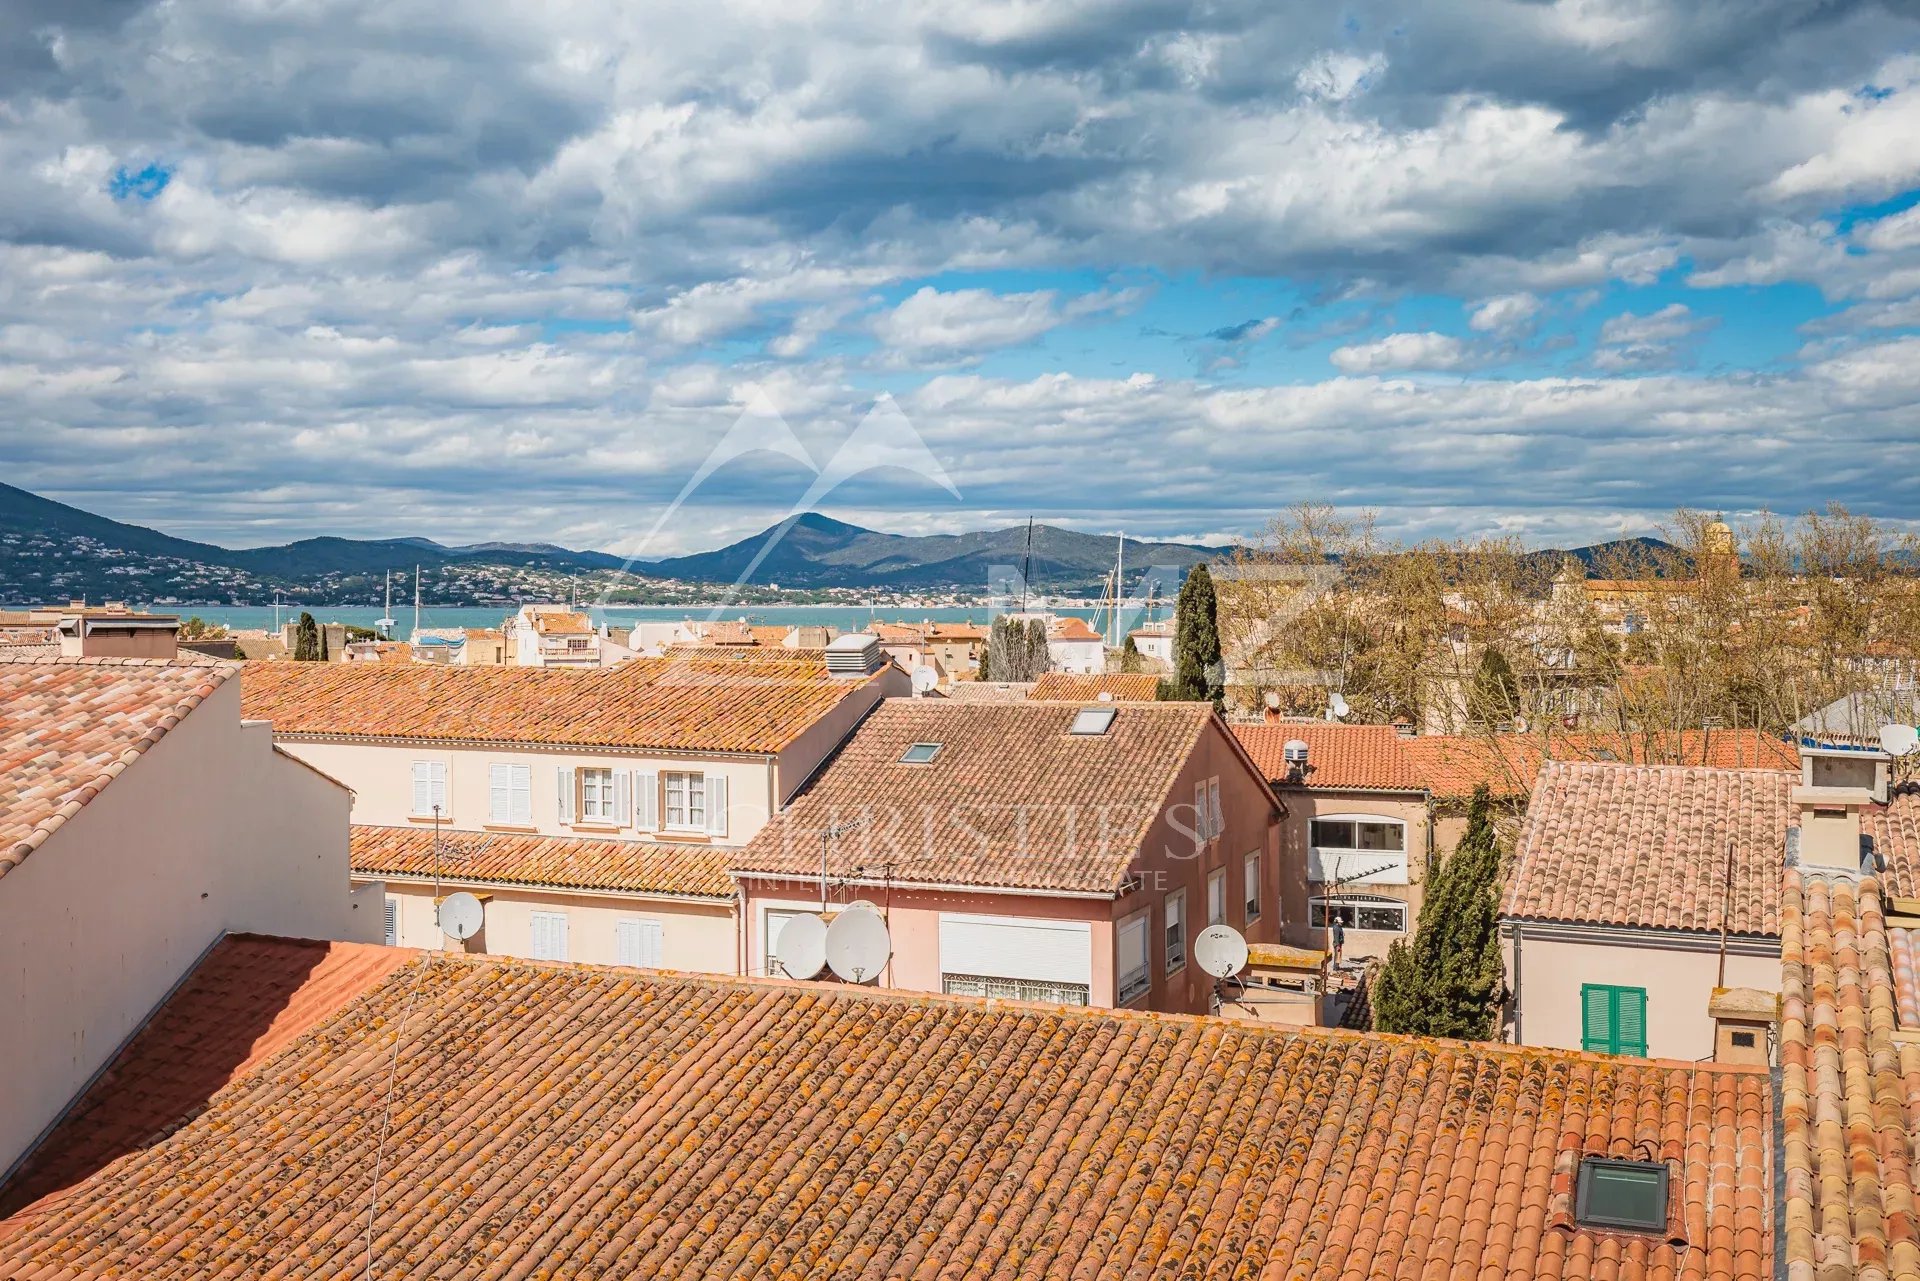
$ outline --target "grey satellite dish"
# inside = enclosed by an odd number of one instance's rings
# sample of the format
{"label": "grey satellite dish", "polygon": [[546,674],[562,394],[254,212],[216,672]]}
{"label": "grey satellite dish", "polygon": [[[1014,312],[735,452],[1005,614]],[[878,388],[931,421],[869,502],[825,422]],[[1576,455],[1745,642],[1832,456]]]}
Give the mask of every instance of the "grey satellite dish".
{"label": "grey satellite dish", "polygon": [[1880,731],[1880,742],[1883,750],[1895,757],[1903,757],[1913,752],[1920,744],[1920,730],[1913,726],[1898,724],[1890,724],[1882,727]]}
{"label": "grey satellite dish", "polygon": [[1223,924],[1215,924],[1201,931],[1195,938],[1193,949],[1194,960],[1202,971],[1217,979],[1234,977],[1247,965],[1249,953],[1246,942],[1239,932]]}
{"label": "grey satellite dish", "polygon": [[1350,708],[1343,695],[1338,692],[1331,692],[1329,700],[1329,711],[1332,719],[1340,719],[1348,715]]}
{"label": "grey satellite dish", "polygon": [[923,665],[914,668],[911,674],[911,689],[916,694],[923,694],[931,691],[937,686],[939,677],[937,669]]}
{"label": "grey satellite dish", "polygon": [[835,975],[848,982],[859,984],[875,979],[891,955],[891,942],[885,922],[878,914],[866,909],[849,909],[841,912],[827,929],[825,939],[826,960]]}
{"label": "grey satellite dish", "polygon": [[439,903],[436,914],[438,924],[444,935],[463,942],[477,934],[484,924],[484,906],[474,894],[462,891],[448,896]]}
{"label": "grey satellite dish", "polygon": [[783,973],[790,978],[805,980],[816,978],[826,967],[827,924],[818,916],[808,912],[787,918],[782,924],[777,943],[775,960]]}

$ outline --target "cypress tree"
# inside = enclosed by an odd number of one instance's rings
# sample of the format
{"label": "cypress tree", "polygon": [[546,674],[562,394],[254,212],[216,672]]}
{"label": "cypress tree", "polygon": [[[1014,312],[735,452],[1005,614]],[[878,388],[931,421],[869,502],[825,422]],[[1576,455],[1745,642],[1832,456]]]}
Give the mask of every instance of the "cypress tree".
{"label": "cypress tree", "polygon": [[1512,719],[1518,711],[1518,681],[1510,663],[1499,650],[1490,647],[1484,650],[1475,675],[1470,701],[1470,708],[1475,719],[1493,723]]}
{"label": "cypress tree", "polygon": [[1492,821],[1489,791],[1483,784],[1473,793],[1467,828],[1452,854],[1430,872],[1413,937],[1394,943],[1372,986],[1371,1001],[1375,1029],[1385,1032],[1489,1041],[1496,1035],[1498,1006],[1504,995],[1504,970],[1497,930],[1501,854]]}
{"label": "cypress tree", "polygon": [[1051,663],[1047,641],[1047,627],[1045,622],[1038,618],[1028,619],[1026,627],[1025,652],[1025,665],[1022,679],[1028,681],[1036,680],[1051,668]]}
{"label": "cypress tree", "polygon": [[1212,701],[1217,708],[1223,705],[1223,673],[1217,623],[1217,600],[1210,573],[1204,564],[1197,564],[1187,575],[1177,599],[1176,615],[1174,692],[1179,701]]}
{"label": "cypress tree", "polygon": [[321,656],[321,644],[317,623],[311,613],[303,611],[298,619],[292,657],[299,661],[318,661]]}
{"label": "cypress tree", "polygon": [[1120,654],[1120,671],[1127,674],[1137,674],[1143,670],[1143,658],[1132,635],[1129,634],[1126,638]]}

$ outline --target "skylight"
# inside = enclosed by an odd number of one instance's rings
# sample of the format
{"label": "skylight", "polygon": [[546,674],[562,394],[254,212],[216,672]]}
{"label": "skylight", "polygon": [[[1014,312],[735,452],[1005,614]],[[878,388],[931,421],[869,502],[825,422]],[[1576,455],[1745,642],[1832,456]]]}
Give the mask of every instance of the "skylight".
{"label": "skylight", "polygon": [[1076,735],[1102,735],[1109,729],[1116,715],[1116,710],[1111,707],[1092,707],[1079,710],[1071,723],[1069,732]]}
{"label": "skylight", "polygon": [[1581,1162],[1577,1190],[1576,1219],[1584,1226],[1606,1229],[1653,1232],[1665,1231],[1668,1223],[1668,1193],[1669,1167],[1664,1163],[1588,1157]]}
{"label": "skylight", "polygon": [[942,744],[935,742],[921,742],[910,745],[899,759],[902,763],[923,764],[932,762],[941,750]]}

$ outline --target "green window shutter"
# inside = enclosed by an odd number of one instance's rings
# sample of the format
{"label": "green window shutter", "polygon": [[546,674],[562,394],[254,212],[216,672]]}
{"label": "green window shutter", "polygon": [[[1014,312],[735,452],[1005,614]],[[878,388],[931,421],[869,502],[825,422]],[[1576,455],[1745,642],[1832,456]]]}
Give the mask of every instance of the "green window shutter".
{"label": "green window shutter", "polygon": [[1581,988],[1582,1014],[1582,1049],[1589,1052],[1612,1053],[1611,989],[1601,985],[1587,984]]}
{"label": "green window shutter", "polygon": [[1614,1021],[1616,1046],[1615,1053],[1647,1057],[1647,1046],[1645,1024],[1646,988],[1622,988],[1615,989],[1616,1016]]}

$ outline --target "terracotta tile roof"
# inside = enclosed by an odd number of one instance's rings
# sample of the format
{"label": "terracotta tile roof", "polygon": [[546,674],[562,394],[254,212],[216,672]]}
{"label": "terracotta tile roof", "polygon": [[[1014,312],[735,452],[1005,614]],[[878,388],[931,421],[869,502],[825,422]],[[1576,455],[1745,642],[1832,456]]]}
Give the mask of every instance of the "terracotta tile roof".
{"label": "terracotta tile roof", "polygon": [[756,640],[749,625],[743,621],[719,620],[704,624],[700,630],[704,644],[712,646],[744,646],[756,644]]}
{"label": "terracotta tile roof", "polygon": [[119,1157],[153,1146],[209,1098],[411,961],[417,952],[387,947],[229,935],[215,945],[69,1110],[49,1136],[0,1187],[0,1215],[19,1216],[0,1224],[0,1239],[60,1209],[61,1191],[75,1186]]}
{"label": "terracotta tile roof", "polygon": [[1697,765],[1717,768],[1798,770],[1797,752],[1792,745],[1753,729],[1648,733],[1571,732],[1412,737],[1403,741],[1403,752],[1423,784],[1438,798],[1465,799],[1482,783],[1496,796],[1521,796],[1529,792],[1545,759],[1613,761],[1653,765]]}
{"label": "terracotta tile roof", "polygon": [[[1781,1054],[1785,1234],[1781,1247],[1789,1279],[1920,1277],[1920,1224],[1916,1224],[1915,1152],[1920,1140],[1920,1044],[1896,1034],[1899,960],[1888,931],[1876,879],[1794,868],[1785,877],[1782,944],[1783,998]],[[1911,990],[1910,961],[1905,986]]]}
{"label": "terracotta tile roof", "polygon": [[203,658],[155,659],[0,657],[0,779],[0,877],[25,859],[141,755],[237,671],[237,667]]}
{"label": "terracotta tile roof", "polygon": [[[731,898],[734,886],[726,871],[731,850],[704,844],[670,844],[627,840],[548,837],[513,833],[447,832],[443,834],[440,867],[443,879],[574,889],[588,889],[649,894]],[[355,825],[351,828],[350,851],[352,871],[370,875],[432,877],[434,868],[432,828]]]}
{"label": "terracotta tile roof", "polygon": [[1097,641],[1102,639],[1101,634],[1093,629],[1085,620],[1074,615],[1055,619],[1048,625],[1048,640],[1071,641]]}
{"label": "terracotta tile roof", "polygon": [[953,702],[984,704],[1006,704],[1026,702],[1034,683],[982,681],[973,678],[972,673],[957,673],[954,682],[944,694],[945,698]]}
{"label": "terracotta tile roof", "polygon": [[[1322,721],[1233,726],[1233,732],[1269,779],[1279,781],[1289,777],[1282,751],[1286,742],[1296,738],[1309,744],[1309,765],[1303,785],[1309,788],[1350,790],[1421,791],[1421,784],[1403,754],[1401,735],[1390,725],[1346,725]],[[1290,788],[1302,784],[1280,783]]]}
{"label": "terracotta tile roof", "polygon": [[1888,806],[1869,809],[1863,817],[1863,831],[1872,838],[1875,851],[1884,862],[1883,878],[1887,893],[1898,898],[1920,898],[1920,783],[1910,781],[1891,792]]}
{"label": "terracotta tile roof", "polygon": [[587,615],[563,610],[536,610],[531,615],[531,625],[536,634],[551,635],[578,635],[594,632],[591,620]]}
{"label": "terracotta tile roof", "polygon": [[754,643],[765,646],[782,646],[793,630],[787,625],[752,625],[747,629]]}
{"label": "terracotta tile roof", "polygon": [[1129,702],[1156,702],[1159,677],[1149,674],[1077,674],[1058,672],[1047,672],[1038,679],[1028,694],[1029,699],[1093,703],[1103,694],[1109,695],[1112,701]]}
{"label": "terracotta tile roof", "polygon": [[[113,1164],[37,1224],[0,1245],[0,1274],[39,1279],[127,1271],[158,1280],[286,1272],[317,1276],[838,1277],[1453,1276],[1671,1278],[1760,1281],[1771,1276],[1768,1077],[1763,1071],[849,988],[435,954],[409,966],[219,1094],[170,1138]],[[1675,1170],[1668,1235],[1602,1234],[1571,1217],[1573,1176],[1586,1154],[1657,1155]]]}
{"label": "terracotta tile roof", "polygon": [[1787,772],[1565,762],[1546,764],[1532,794],[1515,852],[1501,911],[1508,917],[1659,929],[1719,931],[1725,893],[1728,840],[1735,842],[1730,927],[1735,934],[1777,936],[1780,931],[1779,889],[1788,829],[1798,821],[1790,796],[1799,776]]}
{"label": "terracotta tile roof", "polygon": [[[1067,733],[1077,708],[1054,703],[970,704],[938,700],[890,699],[875,711],[798,797],[729,862],[737,870],[819,876],[822,828],[863,814],[868,825],[834,843],[833,871],[844,876],[863,868],[898,881],[1112,893],[1124,882],[1148,827],[1168,801],[1173,782],[1213,716],[1208,703],[1120,704],[1111,727],[1101,736]],[[907,765],[899,758],[914,743],[942,744],[932,763]]]}
{"label": "terracotta tile roof", "polygon": [[935,622],[925,629],[929,640],[962,642],[967,641],[985,641],[987,637],[987,629],[981,625],[969,623],[943,623]]}
{"label": "terracotta tile roof", "polygon": [[276,736],[346,736],[744,752],[778,752],[861,686],[860,682],[831,680],[816,652],[812,666],[801,651],[787,651],[771,663],[732,656],[714,662],[697,655],[631,659],[613,668],[574,671],[530,667],[285,663],[248,665],[242,678],[245,716],[272,721]]}

